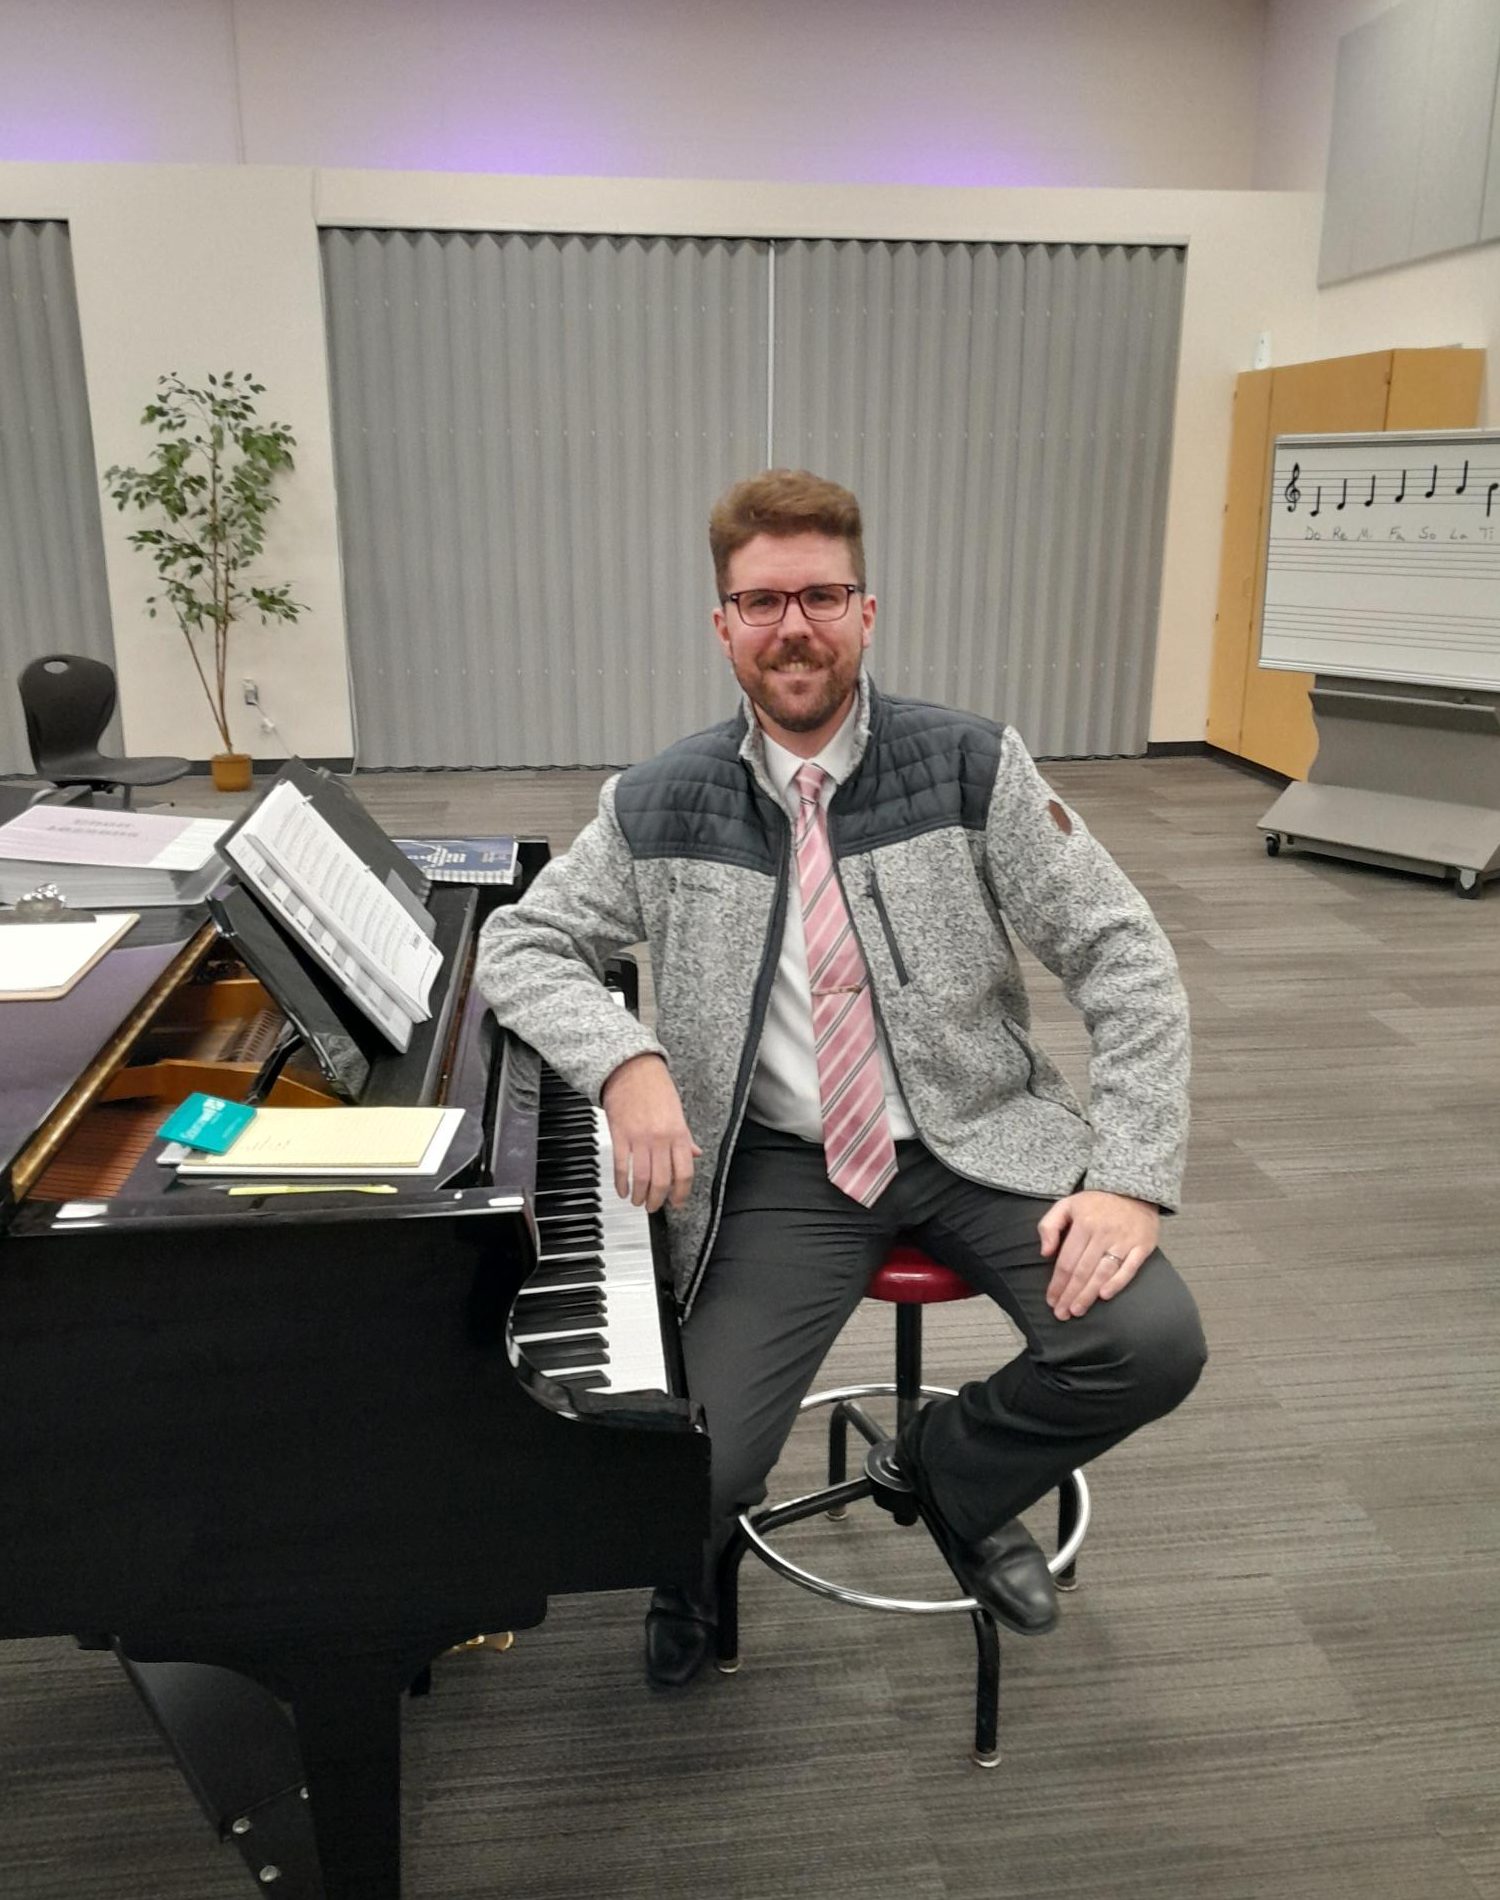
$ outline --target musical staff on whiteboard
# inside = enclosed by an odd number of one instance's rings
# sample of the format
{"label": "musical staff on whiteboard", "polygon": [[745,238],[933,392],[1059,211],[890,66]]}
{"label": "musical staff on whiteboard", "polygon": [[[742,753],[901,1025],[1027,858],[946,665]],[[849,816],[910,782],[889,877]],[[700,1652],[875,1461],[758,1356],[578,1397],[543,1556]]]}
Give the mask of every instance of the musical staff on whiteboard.
{"label": "musical staff on whiteboard", "polygon": [[1278,438],[1271,471],[1259,654],[1261,666],[1316,673],[1500,690],[1500,431]]}
{"label": "musical staff on whiteboard", "polygon": [[[1381,500],[1393,505],[1405,503],[1412,480],[1427,484],[1422,490],[1410,489],[1426,504],[1440,506],[1459,505],[1476,510],[1485,521],[1500,521],[1500,466],[1475,467],[1466,459],[1446,471],[1437,462],[1414,469],[1371,471],[1356,468],[1341,472],[1340,512],[1346,505],[1351,481],[1358,489],[1368,477],[1368,489],[1361,504],[1368,509]],[[1296,514],[1311,492],[1313,503],[1309,515],[1321,512],[1322,486],[1304,482],[1302,462],[1294,461],[1280,492],[1285,514]]]}

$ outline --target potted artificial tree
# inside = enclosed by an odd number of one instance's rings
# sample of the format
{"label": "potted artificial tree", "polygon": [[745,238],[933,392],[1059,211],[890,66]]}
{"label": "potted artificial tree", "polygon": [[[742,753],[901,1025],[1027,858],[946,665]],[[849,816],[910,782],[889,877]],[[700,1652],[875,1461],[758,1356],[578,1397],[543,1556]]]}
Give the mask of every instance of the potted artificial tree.
{"label": "potted artificial tree", "polygon": [[158,379],[159,396],[143,411],[142,424],[154,426],[160,437],[145,468],[110,467],[104,480],[118,508],[157,509],[166,517],[166,526],[142,528],[128,536],[132,544],[150,552],[163,587],[146,601],[151,618],[166,606],[177,619],[208,701],[223,748],[210,763],[219,790],[244,790],[251,784],[251,757],[233,749],[226,698],[230,628],[245,611],[255,610],[262,621],[294,621],[304,608],[290,598],[289,584],[270,586],[252,583],[246,572],[261,554],[268,518],[278,502],[276,478],[291,467],[295,437],[285,424],[259,422],[254,401],[265,388],[246,374],[207,375],[205,388],[190,387],[175,372]]}

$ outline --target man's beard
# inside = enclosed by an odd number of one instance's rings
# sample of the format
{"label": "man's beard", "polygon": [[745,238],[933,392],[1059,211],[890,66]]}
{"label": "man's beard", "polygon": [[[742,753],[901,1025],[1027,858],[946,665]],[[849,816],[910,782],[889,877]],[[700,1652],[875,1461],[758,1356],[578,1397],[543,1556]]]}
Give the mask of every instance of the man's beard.
{"label": "man's beard", "polygon": [[[799,733],[815,730],[827,722],[847,701],[858,677],[859,655],[836,655],[828,661],[806,641],[794,641],[780,648],[772,660],[752,661],[735,670],[737,678],[753,704],[785,730]],[[814,673],[785,675],[776,670],[797,659],[812,660],[817,669]],[[817,688],[807,696],[790,697],[784,681],[808,678]]]}

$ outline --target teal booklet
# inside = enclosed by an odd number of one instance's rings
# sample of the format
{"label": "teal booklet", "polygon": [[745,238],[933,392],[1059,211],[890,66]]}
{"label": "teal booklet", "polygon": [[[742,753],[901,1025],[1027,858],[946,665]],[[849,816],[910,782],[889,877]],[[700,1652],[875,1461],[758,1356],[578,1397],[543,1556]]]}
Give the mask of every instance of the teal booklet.
{"label": "teal booklet", "polygon": [[197,1091],[187,1097],[157,1130],[159,1135],[193,1148],[216,1154],[225,1153],[256,1114],[256,1108]]}

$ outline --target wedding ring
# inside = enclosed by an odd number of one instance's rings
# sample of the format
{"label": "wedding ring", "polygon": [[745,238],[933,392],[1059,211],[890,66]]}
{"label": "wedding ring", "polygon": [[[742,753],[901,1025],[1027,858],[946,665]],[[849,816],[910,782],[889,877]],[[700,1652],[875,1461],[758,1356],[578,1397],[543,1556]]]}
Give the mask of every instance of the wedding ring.
{"label": "wedding ring", "polygon": [[1102,1254],[1102,1258],[1108,1260],[1112,1260],[1120,1264],[1124,1264],[1124,1257],[1112,1251],[1107,1251]]}

